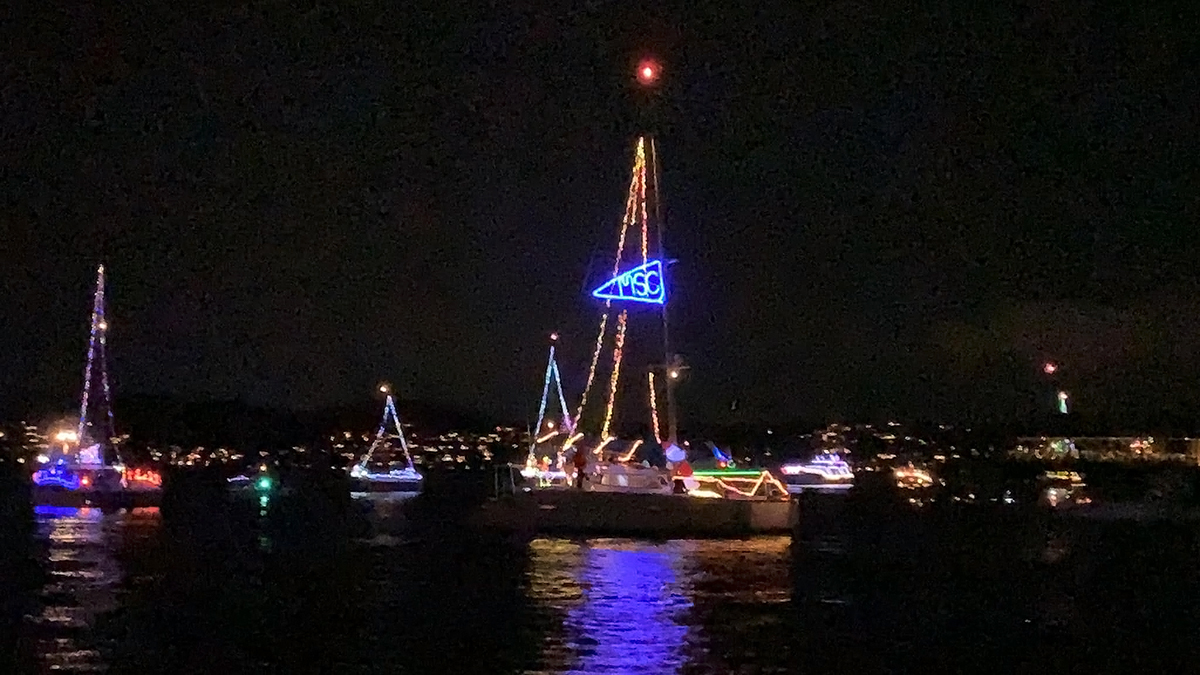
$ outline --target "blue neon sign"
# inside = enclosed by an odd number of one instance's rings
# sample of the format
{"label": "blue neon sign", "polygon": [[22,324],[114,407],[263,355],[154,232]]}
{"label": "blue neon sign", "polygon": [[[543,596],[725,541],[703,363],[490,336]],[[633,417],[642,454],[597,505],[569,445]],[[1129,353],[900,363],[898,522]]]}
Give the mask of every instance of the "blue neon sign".
{"label": "blue neon sign", "polygon": [[625,272],[603,284],[592,292],[593,297],[601,299],[636,302],[662,305],[666,303],[666,291],[662,261],[654,260]]}

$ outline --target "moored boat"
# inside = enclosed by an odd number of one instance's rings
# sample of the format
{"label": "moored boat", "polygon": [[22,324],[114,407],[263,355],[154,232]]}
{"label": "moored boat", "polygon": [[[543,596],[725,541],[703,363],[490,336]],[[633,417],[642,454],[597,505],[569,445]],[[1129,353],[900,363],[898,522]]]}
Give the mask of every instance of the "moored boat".
{"label": "moored boat", "polygon": [[104,265],[97,268],[97,280],[94,294],[86,365],[78,426],[76,430],[58,432],[54,439],[59,443],[43,467],[32,474],[32,498],[35,504],[54,506],[95,506],[103,508],[127,508],[158,505],[161,497],[162,477],[158,471],[143,467],[125,467],[116,444],[110,385],[107,368],[107,340],[109,325],[105,315],[106,305],[106,281]]}
{"label": "moored boat", "polygon": [[[351,494],[356,497],[385,493],[403,495],[417,495],[423,490],[424,477],[415,468],[389,386],[381,385],[379,390],[386,396],[384,413],[374,441],[361,460],[351,467],[349,472]],[[390,450],[392,455],[396,454],[391,446],[393,441],[397,442],[401,457],[399,461],[384,455]],[[389,421],[394,424],[395,436],[389,436],[388,430]]]}
{"label": "moored boat", "polygon": [[854,487],[854,473],[850,466],[839,455],[831,453],[821,453],[808,462],[792,462],[784,464],[780,469],[784,482],[789,493],[798,494],[808,491],[823,492],[842,492]]}

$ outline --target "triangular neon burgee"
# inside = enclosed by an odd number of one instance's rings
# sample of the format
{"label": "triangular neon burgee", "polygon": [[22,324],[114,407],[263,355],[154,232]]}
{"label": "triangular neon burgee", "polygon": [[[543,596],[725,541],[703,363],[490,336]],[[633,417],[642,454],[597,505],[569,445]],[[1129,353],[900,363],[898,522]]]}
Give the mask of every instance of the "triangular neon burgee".
{"label": "triangular neon burgee", "polygon": [[593,297],[611,300],[636,302],[661,305],[666,303],[666,290],[664,279],[662,261],[652,260],[642,265],[627,271],[610,280],[592,292]]}

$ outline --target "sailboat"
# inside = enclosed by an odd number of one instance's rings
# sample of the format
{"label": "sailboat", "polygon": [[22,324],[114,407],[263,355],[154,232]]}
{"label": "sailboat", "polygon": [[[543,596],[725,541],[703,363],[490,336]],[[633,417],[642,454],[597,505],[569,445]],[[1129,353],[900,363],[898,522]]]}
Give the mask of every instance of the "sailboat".
{"label": "sailboat", "polygon": [[[390,389],[386,384],[379,388],[386,397],[384,413],[374,441],[361,460],[350,468],[351,494],[382,493],[419,495],[423,486],[423,476],[415,469]],[[392,449],[390,443],[393,439],[397,440],[403,456],[403,464],[398,467],[392,457],[382,457],[383,453]],[[389,420],[394,426],[395,436],[390,437],[388,430]]]}
{"label": "sailboat", "polygon": [[109,324],[106,317],[105,267],[98,266],[78,428],[60,431],[53,437],[58,444],[55,451],[47,455],[47,464],[32,474],[34,502],[54,505],[141,506],[157,504],[161,495],[162,475],[151,469],[126,467],[121,460],[115,442],[115,431],[107,363],[107,339]]}
{"label": "sailboat", "polygon": [[[590,293],[593,298],[603,301],[595,343],[575,414],[563,422],[567,429],[541,428],[551,376],[558,372],[552,359],[545,380],[538,428],[532,430],[531,452],[524,467],[508,466],[509,480],[495,477],[495,498],[484,503],[475,521],[481,526],[530,534],[547,532],[667,536],[729,536],[790,531],[798,514],[785,489],[768,471],[750,475],[696,476],[688,461],[687,442],[679,443],[674,390],[688,369],[681,356],[672,352],[668,336],[668,260],[664,249],[657,148],[652,135],[642,135],[636,141],[632,176],[610,276]],[[650,324],[656,313],[661,319],[663,362],[645,371],[645,393],[651,433],[627,443],[619,440],[617,397],[633,388],[620,385],[637,365],[623,366],[627,355],[639,338],[659,331]],[[575,475],[574,489],[556,489],[547,453],[539,463],[540,446],[565,432],[558,466]],[[637,78],[649,94],[658,79],[658,68],[649,61],[638,70]],[[658,390],[665,392],[666,425],[660,424]],[[665,456],[665,469],[653,466]],[[584,435],[587,428],[598,430],[598,435]],[[601,359],[607,345],[610,359]],[[652,248],[651,223],[656,231]],[[732,459],[717,451],[727,464]]]}

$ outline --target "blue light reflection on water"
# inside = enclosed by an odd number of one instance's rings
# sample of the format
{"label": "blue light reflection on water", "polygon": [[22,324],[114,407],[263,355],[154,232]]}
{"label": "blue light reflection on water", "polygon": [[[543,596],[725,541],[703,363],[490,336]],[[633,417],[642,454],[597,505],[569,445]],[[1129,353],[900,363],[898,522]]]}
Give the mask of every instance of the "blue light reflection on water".
{"label": "blue light reflection on water", "polygon": [[579,663],[567,673],[676,673],[685,662],[683,647],[689,628],[679,614],[691,608],[691,603],[682,593],[672,566],[673,552],[652,547],[610,547],[602,545],[586,547],[578,573],[583,590],[583,601],[567,617]]}
{"label": "blue light reflection on water", "polygon": [[[787,601],[790,597],[786,538],[729,542],[685,541],[655,542],[601,539],[582,541],[550,539],[534,540],[530,550],[529,593],[552,626],[543,642],[538,673],[677,673],[685,670],[690,673],[728,672],[728,665],[712,649],[712,612],[745,603],[761,606]],[[721,635],[732,632],[754,632],[757,628],[741,620],[720,630]]]}

